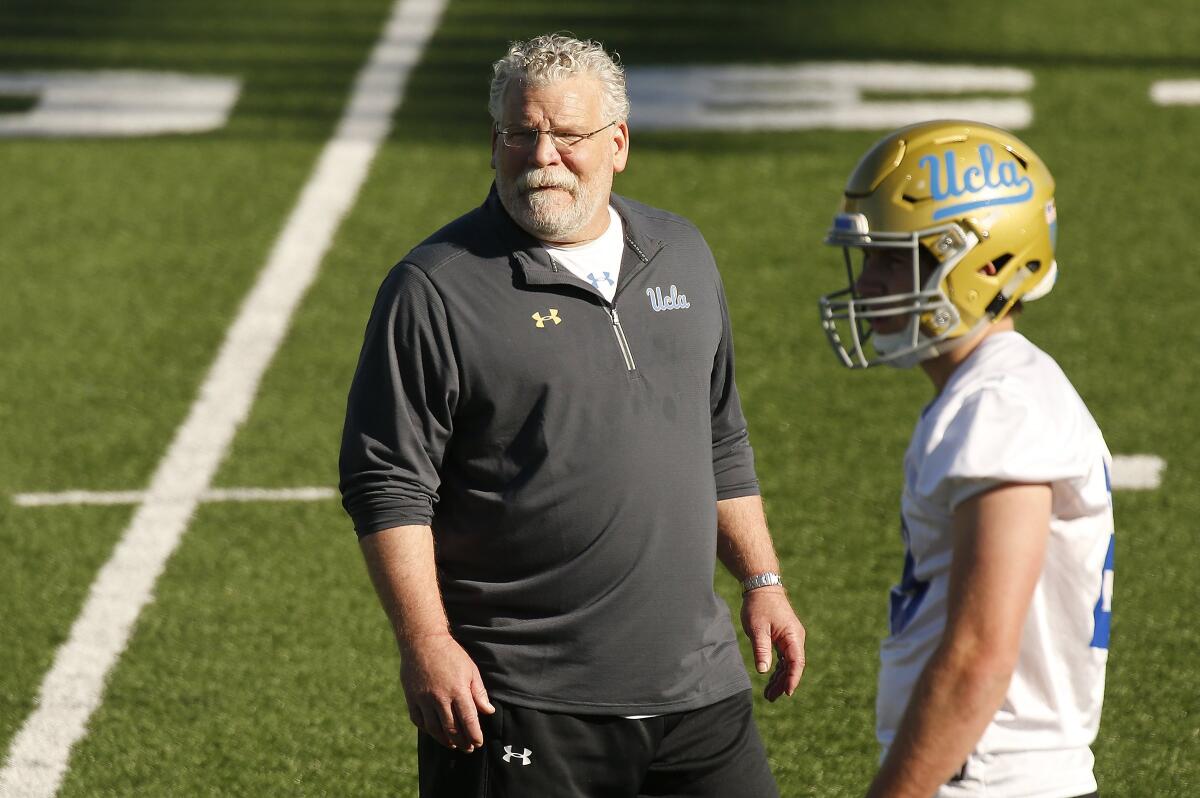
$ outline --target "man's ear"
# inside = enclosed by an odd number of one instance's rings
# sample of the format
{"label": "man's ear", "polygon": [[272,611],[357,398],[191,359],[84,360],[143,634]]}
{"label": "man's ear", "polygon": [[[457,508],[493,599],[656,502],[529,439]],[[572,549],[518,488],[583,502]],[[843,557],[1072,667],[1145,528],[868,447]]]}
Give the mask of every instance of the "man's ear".
{"label": "man's ear", "polygon": [[496,169],[497,153],[497,146],[499,138],[498,132],[496,127],[492,124],[491,129],[491,152],[490,167],[494,170]]}
{"label": "man's ear", "polygon": [[989,261],[978,269],[979,273],[989,276],[995,276],[998,271],[994,263]]}
{"label": "man's ear", "polygon": [[620,172],[624,170],[627,163],[629,143],[629,131],[627,123],[623,121],[617,124],[610,140],[614,149],[613,164],[613,168],[614,172]]}

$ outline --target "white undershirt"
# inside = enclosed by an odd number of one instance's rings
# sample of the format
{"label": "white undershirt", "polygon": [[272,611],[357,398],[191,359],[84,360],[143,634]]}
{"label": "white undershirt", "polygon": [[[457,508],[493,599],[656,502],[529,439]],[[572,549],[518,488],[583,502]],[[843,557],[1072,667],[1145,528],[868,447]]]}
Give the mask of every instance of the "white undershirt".
{"label": "white undershirt", "polygon": [[604,233],[596,239],[575,247],[561,247],[542,242],[542,246],[548,251],[553,262],[566,269],[585,282],[595,287],[608,301],[612,302],[618,282],[623,246],[623,227],[619,215],[609,206],[609,223]]}

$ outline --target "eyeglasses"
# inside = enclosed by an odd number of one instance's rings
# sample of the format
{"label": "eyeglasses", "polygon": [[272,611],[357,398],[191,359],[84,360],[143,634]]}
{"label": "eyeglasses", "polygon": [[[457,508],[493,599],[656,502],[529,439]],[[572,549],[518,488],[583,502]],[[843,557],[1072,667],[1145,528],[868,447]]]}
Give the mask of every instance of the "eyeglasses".
{"label": "eyeglasses", "polygon": [[517,149],[530,149],[536,147],[539,136],[548,136],[556,149],[560,153],[570,152],[574,146],[615,124],[615,120],[594,131],[584,134],[566,132],[553,130],[522,129],[496,130],[505,147]]}

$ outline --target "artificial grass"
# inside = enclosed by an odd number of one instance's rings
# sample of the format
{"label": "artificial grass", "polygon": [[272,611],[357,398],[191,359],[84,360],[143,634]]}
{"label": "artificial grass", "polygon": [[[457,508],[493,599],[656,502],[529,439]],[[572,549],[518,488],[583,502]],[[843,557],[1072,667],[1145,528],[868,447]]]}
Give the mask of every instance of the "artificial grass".
{"label": "artificial grass", "polygon": [[[509,39],[559,28],[604,39],[632,65],[878,58],[1020,66],[1034,71],[1035,124],[1021,135],[1046,159],[1058,181],[1061,285],[1022,316],[1020,328],[1059,359],[1093,410],[1115,453],[1156,453],[1169,463],[1159,491],[1118,494],[1113,647],[1096,770],[1106,795],[1188,796],[1200,787],[1195,751],[1200,713],[1193,686],[1200,633],[1188,617],[1197,569],[1193,399],[1199,386],[1188,357],[1198,342],[1192,315],[1200,274],[1187,263],[1199,190],[1190,179],[1200,108],[1155,108],[1146,95],[1152,80],[1196,72],[1194,15],[1184,1],[1133,11],[1114,0],[951,9],[938,4],[860,4],[852,15],[818,3],[507,4],[453,1],[370,177],[263,383],[258,402],[216,479],[221,487],[332,485],[344,397],[373,293],[389,266],[422,237],[481,200],[490,180],[484,107],[488,65]],[[0,141],[0,218],[7,219],[0,257],[1,491],[140,488],[182,419],[230,320],[289,211],[387,9],[383,2],[320,4],[279,0],[249,13],[234,3],[125,4],[103,20],[85,2],[31,4],[0,14],[0,68],[154,68],[239,74],[247,87],[228,128],[204,137],[117,141]],[[633,130],[630,169],[617,179],[617,191],[691,217],[705,233],[722,267],[736,333],[739,381],[774,533],[797,608],[809,627],[809,668],[796,698],[756,709],[784,797],[860,795],[874,768],[873,711],[877,640],[885,633],[886,589],[899,577],[898,466],[910,428],[930,390],[919,373],[846,373],[831,357],[816,321],[815,296],[841,286],[840,255],[819,244],[845,176],[880,131],[722,134],[643,133]],[[205,505],[167,569],[72,763],[62,795],[415,795],[413,735],[403,707],[391,640],[362,568],[349,524],[334,502],[312,504]],[[129,512],[127,508],[24,509],[0,509],[1,739],[7,743],[32,705],[38,681]],[[720,573],[716,584],[737,612],[734,586]]]}

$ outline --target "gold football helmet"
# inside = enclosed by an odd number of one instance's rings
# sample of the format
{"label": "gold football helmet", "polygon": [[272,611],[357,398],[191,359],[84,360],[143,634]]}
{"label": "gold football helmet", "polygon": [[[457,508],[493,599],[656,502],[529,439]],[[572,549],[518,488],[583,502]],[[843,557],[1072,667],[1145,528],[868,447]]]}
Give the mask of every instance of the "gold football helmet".
{"label": "gold football helmet", "polygon": [[[1058,274],[1054,256],[1056,225],[1053,178],[1037,155],[1011,133],[980,123],[941,120],[917,124],[897,130],[874,145],[859,162],[848,180],[842,205],[824,242],[843,248],[850,286],[819,299],[822,324],[835,353],[848,368],[863,368],[882,363],[907,367],[950,350],[987,325],[1006,316],[1020,300],[1029,301],[1048,294]],[[911,250],[913,291],[874,297],[859,296],[855,283],[854,255],[878,246]],[[904,314],[910,318],[903,332],[871,336],[870,319]],[[863,349],[871,339],[873,356]]]}

